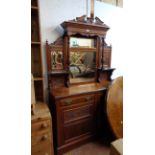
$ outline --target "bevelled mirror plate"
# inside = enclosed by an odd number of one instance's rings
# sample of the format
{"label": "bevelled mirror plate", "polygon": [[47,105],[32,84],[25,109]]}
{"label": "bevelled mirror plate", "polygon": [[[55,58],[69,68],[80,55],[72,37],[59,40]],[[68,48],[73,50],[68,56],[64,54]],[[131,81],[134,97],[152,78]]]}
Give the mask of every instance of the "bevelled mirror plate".
{"label": "bevelled mirror plate", "polygon": [[62,51],[52,51],[51,54],[51,61],[52,69],[55,70],[59,70],[63,69],[63,55]]}
{"label": "bevelled mirror plate", "polygon": [[75,47],[84,48],[94,48],[95,45],[94,40],[94,39],[87,38],[83,38],[71,37],[70,40],[70,46],[71,48]]}
{"label": "bevelled mirror plate", "polygon": [[72,52],[71,50],[70,55],[70,64],[69,68],[70,74],[70,83],[75,83],[86,82],[90,82],[95,80],[95,76],[96,60],[96,52]]}

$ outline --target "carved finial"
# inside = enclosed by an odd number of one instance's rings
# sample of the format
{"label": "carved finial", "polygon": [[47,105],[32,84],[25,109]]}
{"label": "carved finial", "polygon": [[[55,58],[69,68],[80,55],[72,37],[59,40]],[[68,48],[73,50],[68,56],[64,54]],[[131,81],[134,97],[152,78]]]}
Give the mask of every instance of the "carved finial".
{"label": "carved finial", "polygon": [[105,23],[103,22],[97,17],[95,17],[96,23],[97,24],[101,24],[101,25]]}
{"label": "carved finial", "polygon": [[76,17],[76,21],[81,22],[85,22],[86,18],[86,15],[84,15],[80,17]]}
{"label": "carved finial", "polygon": [[88,17],[87,18],[87,23],[94,23],[94,18]]}

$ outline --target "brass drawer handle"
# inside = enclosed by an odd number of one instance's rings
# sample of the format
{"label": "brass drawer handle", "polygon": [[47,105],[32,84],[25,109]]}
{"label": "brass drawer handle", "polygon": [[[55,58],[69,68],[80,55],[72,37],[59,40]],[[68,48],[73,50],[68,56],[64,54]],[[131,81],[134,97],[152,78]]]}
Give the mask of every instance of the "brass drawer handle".
{"label": "brass drawer handle", "polygon": [[72,103],[72,99],[66,99],[65,102],[67,105],[71,104]]}
{"label": "brass drawer handle", "polygon": [[91,96],[87,96],[86,98],[85,96],[86,101],[88,101],[93,98]]}

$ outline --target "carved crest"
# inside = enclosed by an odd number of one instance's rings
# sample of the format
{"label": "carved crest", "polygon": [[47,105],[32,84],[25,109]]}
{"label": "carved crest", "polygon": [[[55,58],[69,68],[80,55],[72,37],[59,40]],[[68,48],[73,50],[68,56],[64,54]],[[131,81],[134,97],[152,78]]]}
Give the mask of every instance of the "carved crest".
{"label": "carved crest", "polygon": [[76,17],[76,21],[79,22],[86,22],[86,15],[84,15],[80,17]]}
{"label": "carved crest", "polygon": [[95,22],[96,24],[100,24],[101,25],[105,23],[103,22],[97,17],[95,17]]}
{"label": "carved crest", "polygon": [[77,19],[69,20],[71,22],[75,22],[79,23],[77,22],[82,23],[86,23],[96,25],[102,25],[108,27],[106,24],[105,25],[103,21],[101,21],[101,19],[97,17],[93,18],[92,17],[88,17],[85,15],[78,17],[75,18]]}

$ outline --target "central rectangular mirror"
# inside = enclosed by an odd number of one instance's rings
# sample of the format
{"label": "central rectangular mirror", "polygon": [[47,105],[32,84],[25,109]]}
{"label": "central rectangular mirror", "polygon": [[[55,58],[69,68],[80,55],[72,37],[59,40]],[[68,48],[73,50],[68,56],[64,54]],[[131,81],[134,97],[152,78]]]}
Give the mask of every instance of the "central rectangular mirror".
{"label": "central rectangular mirror", "polygon": [[95,44],[94,39],[89,39],[91,38],[87,39],[89,38],[83,38],[71,37],[70,40],[70,47],[74,47],[87,48],[94,48],[95,46]]}
{"label": "central rectangular mirror", "polygon": [[63,69],[63,55],[62,51],[59,51],[55,50],[51,52],[51,64],[52,68],[51,66],[52,70],[59,70]]}
{"label": "central rectangular mirror", "polygon": [[70,63],[69,67],[70,77],[70,82],[71,84],[78,83],[87,82],[91,82],[95,81],[96,67],[96,52],[95,43],[94,39],[81,38],[71,37],[70,40]]}

